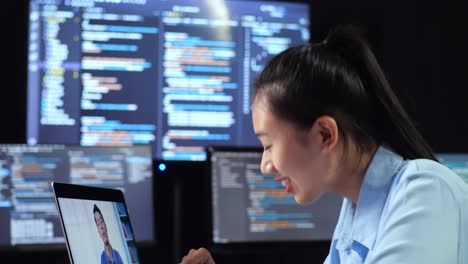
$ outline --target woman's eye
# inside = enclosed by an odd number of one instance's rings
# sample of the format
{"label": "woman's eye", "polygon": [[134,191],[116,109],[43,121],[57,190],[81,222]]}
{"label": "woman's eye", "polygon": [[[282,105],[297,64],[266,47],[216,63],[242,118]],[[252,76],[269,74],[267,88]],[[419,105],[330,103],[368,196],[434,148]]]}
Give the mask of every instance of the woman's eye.
{"label": "woman's eye", "polygon": [[267,151],[271,149],[271,145],[266,146],[264,147],[264,151]]}

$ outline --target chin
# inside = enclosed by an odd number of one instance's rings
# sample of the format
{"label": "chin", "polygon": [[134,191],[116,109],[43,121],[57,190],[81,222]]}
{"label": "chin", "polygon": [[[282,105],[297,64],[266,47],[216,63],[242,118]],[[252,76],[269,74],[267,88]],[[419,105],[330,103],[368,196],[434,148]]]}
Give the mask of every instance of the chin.
{"label": "chin", "polygon": [[306,205],[311,203],[314,202],[319,199],[321,195],[316,195],[305,197],[306,196],[296,195],[295,194],[294,198],[297,204],[298,203],[300,205]]}
{"label": "chin", "polygon": [[307,200],[302,197],[294,196],[294,198],[297,204],[301,205],[305,205],[311,202]]}

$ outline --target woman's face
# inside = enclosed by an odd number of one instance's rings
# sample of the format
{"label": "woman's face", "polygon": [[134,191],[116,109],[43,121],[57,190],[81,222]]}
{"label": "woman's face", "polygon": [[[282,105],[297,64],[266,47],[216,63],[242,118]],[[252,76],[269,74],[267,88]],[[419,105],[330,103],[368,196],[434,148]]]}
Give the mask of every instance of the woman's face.
{"label": "woman's face", "polygon": [[253,107],[253,126],[256,134],[262,143],[264,149],[261,166],[262,173],[275,175],[275,180],[282,182],[287,192],[293,195],[297,203],[302,204],[311,202],[319,198],[322,193],[326,191],[326,179],[329,178],[327,155],[323,154],[321,143],[323,140],[319,131],[317,131],[315,123],[309,131],[298,131],[297,127],[291,123],[275,116],[268,108],[266,101],[261,98],[256,98]]}

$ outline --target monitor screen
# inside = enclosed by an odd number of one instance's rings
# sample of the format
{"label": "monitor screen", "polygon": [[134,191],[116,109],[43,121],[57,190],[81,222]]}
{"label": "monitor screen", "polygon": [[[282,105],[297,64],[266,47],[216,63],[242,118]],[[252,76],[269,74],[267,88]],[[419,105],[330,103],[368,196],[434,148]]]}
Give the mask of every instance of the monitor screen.
{"label": "monitor screen", "polygon": [[132,211],[131,220],[134,224],[135,237],[138,242],[151,242],[155,240],[153,207],[153,181],[151,147],[147,145],[111,147],[92,146],[38,145],[34,146],[22,145],[0,145],[0,234],[0,247],[64,244],[64,239],[50,183],[52,181],[110,188],[118,188],[124,191],[129,209]]}
{"label": "monitor screen", "polygon": [[205,145],[259,146],[251,126],[251,88],[256,75],[270,58],[289,47],[309,42],[309,12],[307,3],[247,1],[143,0],[31,0],[29,18],[27,144],[77,144],[90,146],[152,144],[153,157],[162,160],[206,160]]}
{"label": "monitor screen", "polygon": [[211,166],[212,204],[212,242],[216,244],[225,244],[235,242],[265,242],[331,240],[343,200],[337,195],[325,194],[317,201],[308,205],[298,205],[292,196],[286,193],[281,183],[274,181],[274,176],[264,175],[260,172],[260,164],[262,156],[261,150],[234,149],[210,149],[209,156]]}
{"label": "monitor screen", "polygon": [[442,164],[443,164],[449,168],[453,171],[458,175],[468,184],[468,153],[437,153],[436,156]]}

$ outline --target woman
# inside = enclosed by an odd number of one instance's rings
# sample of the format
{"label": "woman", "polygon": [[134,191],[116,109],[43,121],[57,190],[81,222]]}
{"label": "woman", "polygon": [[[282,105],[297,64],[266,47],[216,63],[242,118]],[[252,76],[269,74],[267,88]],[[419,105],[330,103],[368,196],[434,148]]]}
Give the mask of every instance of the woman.
{"label": "woman", "polygon": [[[367,44],[351,26],[336,27],[322,43],[290,48],[272,59],[257,78],[253,111],[253,124],[255,132],[265,148],[261,165],[262,172],[276,175],[275,179],[282,182],[287,192],[293,195],[298,204],[305,204],[318,199],[322,193],[330,191],[342,195],[344,200],[326,263],[468,263],[468,185],[447,168],[438,163],[432,151],[415,127],[385,78],[384,74]],[[182,264],[199,263],[214,263],[208,251],[203,249],[192,250],[182,260]]]}

